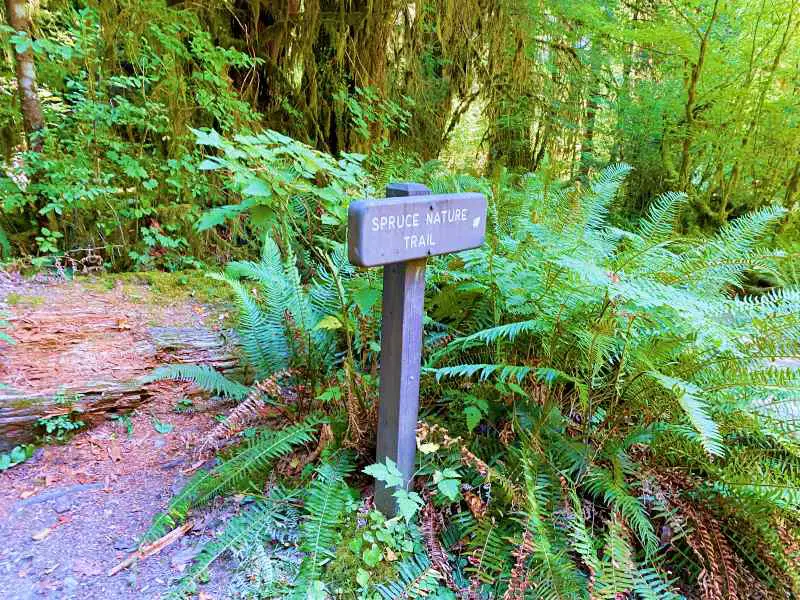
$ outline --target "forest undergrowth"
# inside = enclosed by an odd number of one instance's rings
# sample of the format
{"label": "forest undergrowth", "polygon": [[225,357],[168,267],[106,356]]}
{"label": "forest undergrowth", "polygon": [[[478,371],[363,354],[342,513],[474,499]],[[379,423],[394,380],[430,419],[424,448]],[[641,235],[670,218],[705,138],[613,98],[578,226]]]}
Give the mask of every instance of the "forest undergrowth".
{"label": "forest undergrowth", "polygon": [[[228,595],[245,598],[560,598],[800,598],[800,438],[800,298],[797,134],[799,1],[521,2],[514,0],[351,0],[188,3],[149,0],[5,2],[0,68],[0,256],[12,270],[44,270],[64,278],[105,271],[180,271],[207,274],[211,292],[235,298],[244,377],[235,381],[204,365],[166,365],[150,377],[188,381],[235,406],[195,450],[201,468],[156,518],[141,544],[156,540],[223,496],[236,497],[240,511],[167,592],[176,598],[202,593],[209,565],[225,554],[238,562]],[[435,192],[482,192],[489,203],[486,243],[480,249],[429,259],[417,466],[413,485],[404,489],[396,464],[374,464],[380,358],[381,273],[351,266],[346,253],[348,205],[400,180],[423,182]],[[399,515],[387,519],[372,504],[374,479],[394,489]]]}
{"label": "forest undergrowth", "polygon": [[[228,550],[240,559],[243,571],[232,593],[245,597],[444,598],[775,598],[798,592],[797,398],[800,381],[800,290],[787,284],[753,295],[745,290],[754,275],[779,279],[786,254],[763,243],[787,212],[772,206],[740,217],[710,236],[685,236],[674,230],[687,196],[666,192],[631,229],[613,226],[608,213],[631,168],[623,164],[608,167],[585,185],[565,185],[541,175],[506,175],[494,180],[417,169],[406,174],[439,192],[480,191],[489,197],[490,230],[483,248],[430,260],[417,469],[413,486],[403,490],[395,464],[373,464],[379,357],[380,273],[351,266],[346,257],[342,216],[348,199],[329,190],[350,191],[363,174],[356,162],[337,161],[284,139],[283,171],[260,168],[278,134],[227,139],[201,134],[209,152],[207,167],[231,177],[240,188],[283,187],[271,178],[293,171],[298,192],[273,217],[258,260],[233,262],[211,276],[231,286],[240,308],[238,334],[253,382],[234,382],[205,367],[163,366],[152,377],[188,380],[239,403],[198,452],[219,454],[216,467],[198,473],[155,522],[147,540],[156,539],[221,494],[241,493],[252,499],[173,590],[176,595],[197,590],[207,565]],[[395,487],[399,515],[388,520],[372,505],[371,477]],[[326,188],[314,186],[305,166],[311,160],[327,169]],[[255,211],[276,196],[254,195],[244,208]],[[322,212],[321,226],[305,217],[314,211]]]}

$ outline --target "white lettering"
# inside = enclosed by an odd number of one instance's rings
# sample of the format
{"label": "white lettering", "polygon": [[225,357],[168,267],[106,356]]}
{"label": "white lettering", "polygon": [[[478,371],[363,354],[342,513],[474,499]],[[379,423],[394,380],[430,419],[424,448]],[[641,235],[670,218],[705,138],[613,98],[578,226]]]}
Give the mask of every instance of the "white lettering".
{"label": "white lettering", "polygon": [[420,248],[433,247],[437,244],[433,241],[431,232],[426,234],[416,235],[412,234],[412,235],[403,236],[405,249],[415,249]]}
{"label": "white lettering", "polygon": [[406,228],[412,228],[419,227],[420,223],[419,213],[414,213],[391,215],[378,217],[374,217],[372,221],[372,231],[389,231]]}

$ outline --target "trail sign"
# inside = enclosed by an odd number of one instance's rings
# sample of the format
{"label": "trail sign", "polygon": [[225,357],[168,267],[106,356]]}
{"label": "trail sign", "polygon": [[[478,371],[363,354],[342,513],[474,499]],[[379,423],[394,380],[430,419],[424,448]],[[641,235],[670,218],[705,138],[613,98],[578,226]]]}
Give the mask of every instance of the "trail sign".
{"label": "trail sign", "polygon": [[[483,194],[467,193],[433,195],[427,187],[413,183],[393,183],[386,187],[386,199],[351,202],[348,217],[349,231],[348,254],[352,264],[368,267],[384,265],[383,282],[383,309],[381,339],[380,400],[378,419],[376,462],[383,463],[388,457],[397,464],[407,487],[414,472],[423,326],[426,257],[478,247],[484,242],[487,206]],[[376,482],[375,504],[386,515],[393,515],[396,511],[394,498],[381,482]]]}
{"label": "trail sign", "polygon": [[[353,264],[368,267],[394,263],[465,250],[482,245],[485,233],[486,201],[482,194],[474,193],[427,195],[431,192],[419,184],[393,184],[387,187],[387,199],[352,202],[349,209],[349,258]],[[400,191],[408,193],[405,197],[390,197],[399,196]],[[420,194],[423,188],[426,195]]]}

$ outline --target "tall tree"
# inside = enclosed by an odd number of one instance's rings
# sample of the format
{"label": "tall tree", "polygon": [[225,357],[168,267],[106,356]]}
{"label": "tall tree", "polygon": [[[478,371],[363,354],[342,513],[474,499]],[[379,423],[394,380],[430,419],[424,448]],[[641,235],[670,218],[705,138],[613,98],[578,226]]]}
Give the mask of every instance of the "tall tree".
{"label": "tall tree", "polygon": [[14,47],[16,66],[16,75],[20,99],[23,124],[29,148],[35,151],[41,151],[42,141],[37,133],[45,125],[38,93],[36,73],[31,34],[31,21],[30,12],[31,4],[26,0],[6,0],[5,4],[8,23],[18,34],[23,34],[25,39],[19,41]]}

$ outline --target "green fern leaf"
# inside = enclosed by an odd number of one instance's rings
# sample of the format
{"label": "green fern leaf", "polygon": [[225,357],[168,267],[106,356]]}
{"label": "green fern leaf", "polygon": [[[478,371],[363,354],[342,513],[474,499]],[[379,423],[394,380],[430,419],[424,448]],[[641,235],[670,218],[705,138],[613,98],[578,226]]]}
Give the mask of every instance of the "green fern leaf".
{"label": "green fern leaf", "polygon": [[249,391],[248,387],[227,378],[214,368],[208,366],[175,364],[159,367],[143,379],[146,383],[161,380],[169,380],[188,381],[193,383],[203,390],[221,396],[237,400],[245,399]]}
{"label": "green fern leaf", "polygon": [[267,497],[250,505],[240,514],[229,521],[221,535],[203,546],[187,573],[181,579],[179,585],[171,590],[169,598],[183,599],[185,593],[192,590],[197,581],[206,574],[212,564],[228,552],[237,551],[246,553],[255,546],[270,541],[277,541],[281,543],[295,543],[298,539],[296,511],[292,508],[290,503],[298,493],[289,493],[278,487],[270,491]]}
{"label": "green fern leaf", "polygon": [[306,517],[301,526],[301,541],[300,548],[306,555],[301,565],[296,589],[304,598],[306,586],[322,580],[323,566],[334,557],[341,535],[340,530],[346,507],[351,497],[351,491],[343,478],[354,468],[349,456],[340,455],[336,461],[320,465],[316,470],[316,476],[308,488],[305,496],[304,507]]}
{"label": "green fern leaf", "polygon": [[712,455],[724,456],[724,450],[718,425],[711,417],[706,406],[700,398],[701,390],[696,385],[652,370],[649,374],[661,385],[666,389],[676,394],[679,404],[683,409],[690,421],[702,438],[704,448]]}
{"label": "green fern leaf", "polygon": [[242,489],[250,484],[251,480],[257,473],[266,471],[274,460],[291,452],[294,447],[310,442],[315,429],[323,421],[316,417],[309,417],[305,421],[278,431],[262,430],[240,447],[233,456],[209,471],[198,471],[181,491],[170,502],[165,512],[156,516],[153,524],[144,537],[144,543],[156,539],[185,519],[190,509],[206,503],[216,496],[235,489]]}
{"label": "green fern leaf", "polygon": [[401,598],[413,599],[425,597],[437,590],[442,576],[431,564],[426,555],[416,554],[398,563],[396,571],[397,580],[378,585],[377,590],[383,600],[395,600]]}

